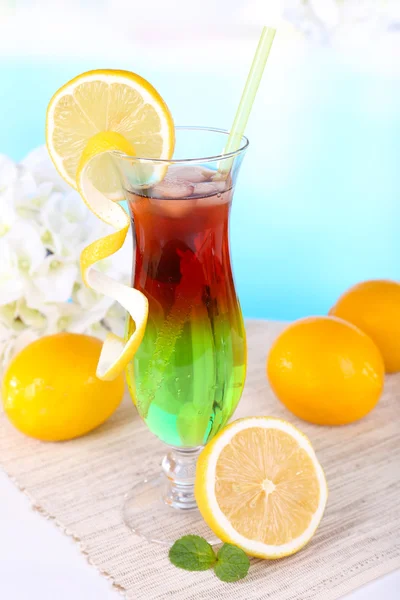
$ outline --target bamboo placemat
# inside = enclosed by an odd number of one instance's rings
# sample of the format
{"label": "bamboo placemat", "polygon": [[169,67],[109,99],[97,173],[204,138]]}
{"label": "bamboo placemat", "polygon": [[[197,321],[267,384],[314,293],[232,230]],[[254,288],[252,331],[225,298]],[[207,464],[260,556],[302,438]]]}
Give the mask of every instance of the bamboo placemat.
{"label": "bamboo placemat", "polygon": [[138,478],[158,471],[165,447],[144,427],[128,397],[107,424],[83,438],[58,444],[42,443],[22,436],[9,423],[3,414],[0,418],[0,464],[17,485],[30,497],[33,507],[55,522],[67,534],[73,536],[88,559],[102,574],[112,579],[115,587],[129,599],[152,600],[171,598],[178,600],[266,599],[289,600],[334,600],[370,581],[400,567],[400,375],[387,378],[385,392],[376,409],[363,420],[353,425],[336,428],[318,427],[297,420],[274,397],[268,386],[265,374],[265,359],[272,340],[282,328],[282,324],[252,321],[247,324],[249,352],[249,366],[245,392],[234,417],[250,415],[271,415],[285,418],[301,428],[310,438],[326,473],[330,492],[327,508],[321,525],[311,543],[295,556],[276,561],[253,560],[248,577],[240,582],[228,584],[220,582],[212,572],[190,573],[177,569],[170,564],[164,547],[144,542],[129,531],[122,522],[121,507],[124,495]]}

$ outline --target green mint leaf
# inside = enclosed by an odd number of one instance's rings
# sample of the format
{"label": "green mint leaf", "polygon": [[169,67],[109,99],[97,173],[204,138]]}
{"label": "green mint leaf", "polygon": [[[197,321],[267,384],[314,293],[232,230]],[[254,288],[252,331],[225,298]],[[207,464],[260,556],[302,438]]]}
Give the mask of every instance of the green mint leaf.
{"label": "green mint leaf", "polygon": [[243,550],[233,545],[225,543],[220,549],[217,555],[217,561],[214,566],[215,573],[219,579],[225,582],[233,582],[243,578],[247,575],[250,566],[250,562],[248,557]]}
{"label": "green mint leaf", "polygon": [[191,571],[201,571],[206,570],[213,566],[216,560],[215,554],[210,544],[202,537],[195,535],[186,535],[176,541],[170,549],[169,554],[170,561],[177,567]]}

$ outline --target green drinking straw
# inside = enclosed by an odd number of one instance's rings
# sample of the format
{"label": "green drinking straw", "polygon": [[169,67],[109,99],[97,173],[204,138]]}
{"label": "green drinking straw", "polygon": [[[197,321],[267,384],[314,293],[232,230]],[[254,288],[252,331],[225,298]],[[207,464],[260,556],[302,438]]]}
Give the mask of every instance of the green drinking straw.
{"label": "green drinking straw", "polygon": [[[165,370],[171,358],[177,340],[182,333],[184,325],[188,318],[192,307],[192,302],[187,298],[187,294],[182,292],[177,298],[157,336],[155,344],[155,349],[152,356],[149,360],[145,376],[146,385],[151,378],[153,389],[149,392],[142,392],[143,396],[138,405],[143,418],[147,418],[150,405],[154,400],[157,392],[161,385]],[[235,118],[224,152],[225,155],[238,149],[243,135],[272,45],[276,30],[268,27],[264,27],[258,45]],[[219,172],[223,177],[227,176],[233,162],[233,158],[221,159],[219,167]],[[152,375],[155,363],[158,365],[156,376]],[[182,277],[180,285],[185,285],[185,278]],[[147,386],[143,385],[142,390]]]}
{"label": "green drinking straw", "polygon": [[[258,45],[252,64],[241,98],[224,152],[226,154],[238,150],[254,101],[264,70],[272,45],[275,35],[276,29],[264,26],[260,38]],[[222,160],[219,166],[219,172],[226,173],[230,170],[232,163],[232,158]]]}

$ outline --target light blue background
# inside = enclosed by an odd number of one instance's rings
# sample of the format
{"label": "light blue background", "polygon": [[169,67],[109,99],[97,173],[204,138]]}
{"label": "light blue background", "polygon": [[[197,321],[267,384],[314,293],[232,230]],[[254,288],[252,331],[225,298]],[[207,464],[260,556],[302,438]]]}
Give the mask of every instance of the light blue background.
{"label": "light blue background", "polygon": [[[251,144],[243,165],[235,197],[231,225],[233,264],[239,294],[245,316],[292,320],[305,315],[326,313],[337,297],[350,285],[367,278],[400,278],[400,191],[400,80],[393,75],[361,70],[336,59],[329,53],[320,52],[317,58],[307,58],[295,67],[285,66],[284,77],[265,76],[247,131]],[[46,106],[53,92],[67,80],[83,70],[108,66],[92,60],[48,60],[36,58],[0,61],[0,111],[1,117],[0,150],[18,160],[34,147],[44,142],[44,126]],[[136,61],[135,69],[150,79],[168,102],[177,124],[196,124],[229,128],[246,74],[241,66],[237,71],[183,74],[154,66],[141,70]],[[112,67],[132,68],[130,61],[124,60]]]}

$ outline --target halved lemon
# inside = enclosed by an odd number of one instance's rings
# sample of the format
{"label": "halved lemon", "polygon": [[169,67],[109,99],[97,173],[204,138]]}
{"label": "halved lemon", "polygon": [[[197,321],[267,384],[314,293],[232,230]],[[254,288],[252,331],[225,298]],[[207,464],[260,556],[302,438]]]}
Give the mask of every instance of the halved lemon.
{"label": "halved lemon", "polygon": [[[60,175],[74,188],[78,189],[76,178],[78,165],[86,145],[91,137],[100,132],[110,131],[121,134],[135,149],[135,155],[152,159],[168,159],[172,157],[174,146],[174,126],[172,117],[166,104],[160,95],[148,81],[136,74],[128,71],[104,69],[86,72],[69,81],[54,94],[48,106],[46,124],[46,141],[49,153]],[[95,187],[111,199],[118,200],[122,198],[120,181],[114,165],[109,156],[103,155],[91,164],[88,175]]]}
{"label": "halved lemon", "polygon": [[129,313],[135,325],[133,332],[126,340],[110,333],[105,340],[97,368],[97,376],[105,381],[115,379],[129,363],[142,341],[148,317],[148,300],[141,292],[115,281],[93,267],[96,262],[111,255],[120,249],[123,244],[130,225],[130,220],[125,210],[115,202],[123,198],[121,180],[112,157],[117,153],[154,159],[168,159],[172,157],[174,146],[174,127],[172,118],[166,104],[158,93],[145,79],[131,72],[111,70],[99,70],[84,73],[69,82],[56,92],[48,105],[46,128],[46,140],[49,153],[60,175],[73,187],[79,191],[84,201],[93,213],[116,230],[112,233],[94,242],[85,248],[81,255],[81,268],[83,280],[91,288],[118,301]]}
{"label": "halved lemon", "polygon": [[250,555],[270,559],[275,559],[295,553],[308,543],[317,529],[323,514],[327,499],[327,486],[323,470],[307,437],[288,422],[270,417],[252,417],[237,420],[225,428],[204,448],[198,460],[195,487],[196,500],[203,518],[218,537],[225,542],[231,543],[241,548]]}

